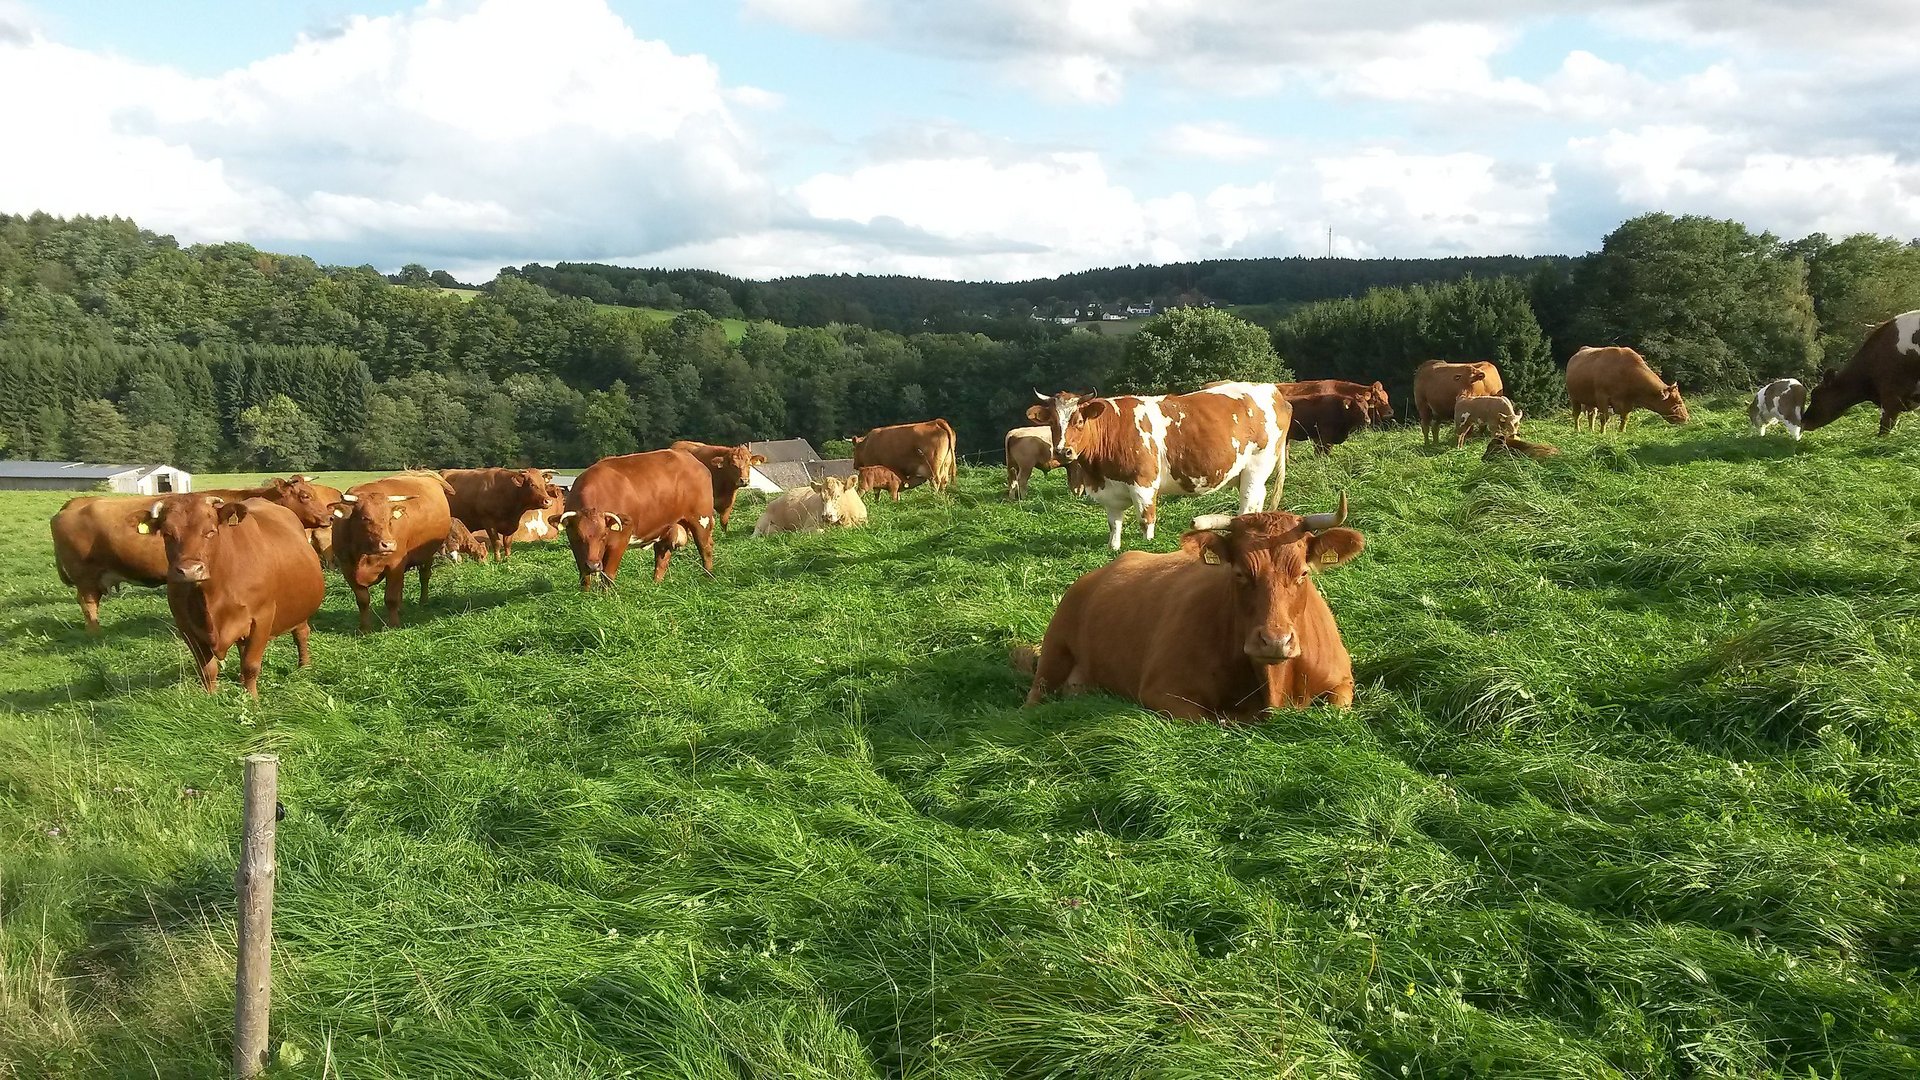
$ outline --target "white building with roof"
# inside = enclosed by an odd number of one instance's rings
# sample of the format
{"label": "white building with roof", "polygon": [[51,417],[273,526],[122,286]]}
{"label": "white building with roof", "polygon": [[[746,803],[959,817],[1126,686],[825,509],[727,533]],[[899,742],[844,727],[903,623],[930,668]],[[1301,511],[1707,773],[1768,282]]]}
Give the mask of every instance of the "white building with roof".
{"label": "white building with roof", "polygon": [[126,494],[161,495],[190,492],[192,488],[192,475],[185,471],[166,464],[127,465],[123,464],[97,464],[62,461],[0,460],[0,489],[19,490],[107,491]]}

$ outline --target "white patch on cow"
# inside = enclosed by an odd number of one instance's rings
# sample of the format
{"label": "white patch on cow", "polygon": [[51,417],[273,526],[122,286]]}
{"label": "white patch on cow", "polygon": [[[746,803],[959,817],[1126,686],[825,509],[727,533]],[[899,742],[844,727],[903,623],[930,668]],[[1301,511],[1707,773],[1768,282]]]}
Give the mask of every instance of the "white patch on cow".
{"label": "white patch on cow", "polygon": [[711,524],[711,517],[703,516],[698,519],[698,524],[703,528],[708,528]]}
{"label": "white patch on cow", "polygon": [[1895,317],[1895,347],[1897,351],[1909,353],[1920,357],[1920,342],[1916,342],[1916,333],[1920,331],[1920,310],[1905,312]]}

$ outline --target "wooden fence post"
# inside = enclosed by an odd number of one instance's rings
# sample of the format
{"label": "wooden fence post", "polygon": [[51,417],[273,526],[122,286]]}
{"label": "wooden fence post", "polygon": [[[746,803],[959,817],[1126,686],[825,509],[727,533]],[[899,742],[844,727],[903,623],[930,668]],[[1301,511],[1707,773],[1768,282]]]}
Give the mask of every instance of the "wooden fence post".
{"label": "wooden fence post", "polygon": [[268,1057],[271,978],[272,915],[276,875],[275,839],[278,757],[273,754],[256,754],[245,757],[244,845],[236,876],[239,921],[235,1019],[234,1068],[236,1077],[251,1078],[263,1071]]}

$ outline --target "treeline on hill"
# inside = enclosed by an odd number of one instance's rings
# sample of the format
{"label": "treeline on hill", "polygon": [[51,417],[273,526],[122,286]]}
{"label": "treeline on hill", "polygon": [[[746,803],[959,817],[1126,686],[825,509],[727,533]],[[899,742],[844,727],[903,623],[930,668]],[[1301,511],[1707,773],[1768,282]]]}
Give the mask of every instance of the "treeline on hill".
{"label": "treeline on hill", "polygon": [[1312,301],[1358,295],[1373,288],[1453,281],[1468,277],[1524,276],[1538,269],[1566,266],[1565,257],[1498,256],[1427,259],[1270,258],[1218,260],[1089,270],[1053,278],[1006,283],[952,281],[892,275],[836,274],[749,281],[709,271],[630,268],[589,263],[532,264],[500,270],[560,293],[602,303],[673,310],[696,309],[721,317],[769,320],[791,326],[860,325],[907,333],[923,331],[978,331],[994,336],[1016,333],[1030,316],[1057,317],[1093,311],[1118,311],[1124,305],[1151,306],[1155,311],[1207,302],[1285,308]]}
{"label": "treeline on hill", "polygon": [[[1869,235],[1784,242],[1731,221],[1650,214],[1625,223],[1583,260],[1516,261],[1530,273],[1380,288],[1270,316],[1264,332],[1219,309],[1172,309],[1125,338],[1082,333],[1021,317],[995,325],[993,334],[925,329],[908,335],[851,323],[786,326],[761,318],[733,341],[713,314],[774,313],[774,288],[737,295],[724,275],[690,271],[657,281],[641,270],[602,280],[633,306],[657,307],[663,285],[683,300],[698,283],[714,291],[670,319],[571,294],[522,271],[504,272],[477,295],[442,293],[435,273],[413,266],[400,288],[371,268],[333,268],[236,244],[182,246],[124,220],[0,215],[0,454],[18,457],[171,462],[191,469],[445,466],[526,462],[569,466],[686,437],[725,442],[799,435],[821,443],[885,423],[943,415],[957,426],[964,454],[992,453],[1039,389],[1163,392],[1226,376],[1379,379],[1402,401],[1422,359],[1495,359],[1522,405],[1545,410],[1560,401],[1559,367],[1579,344],[1631,344],[1690,392],[1749,389],[1761,379],[1843,360],[1876,321],[1920,306],[1920,246]],[[1420,263],[1387,261],[1384,276]]]}

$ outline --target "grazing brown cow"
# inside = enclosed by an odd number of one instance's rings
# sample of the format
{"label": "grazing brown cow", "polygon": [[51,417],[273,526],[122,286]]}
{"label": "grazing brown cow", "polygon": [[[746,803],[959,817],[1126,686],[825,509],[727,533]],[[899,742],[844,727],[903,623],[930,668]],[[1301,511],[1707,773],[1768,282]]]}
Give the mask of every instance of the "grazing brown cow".
{"label": "grazing brown cow", "polygon": [[829,527],[856,527],[867,523],[868,515],[858,491],[836,476],[813,482],[808,488],[786,492],[768,504],[755,526],[754,535],[763,536],[781,532],[810,532]]}
{"label": "grazing brown cow", "polygon": [[1875,328],[1842,368],[1824,370],[1808,401],[1802,430],[1814,430],[1825,426],[1859,403],[1871,400],[1882,410],[1878,433],[1883,437],[1892,431],[1900,414],[1920,406],[1920,310],[1902,313]]}
{"label": "grazing brown cow", "polygon": [[470,558],[476,561],[484,561],[490,551],[485,532],[476,534],[457,518],[450,520],[449,532],[442,545],[440,555],[455,563]]}
{"label": "grazing brown cow", "polygon": [[715,517],[711,471],[689,452],[669,449],[604,458],[580,474],[568,492],[560,523],[566,528],[584,592],[597,580],[611,586],[629,544],[653,544],[655,558],[654,581],[664,578],[674,547],[689,533],[697,546],[704,570],[711,576],[713,561],[713,528]]}
{"label": "grazing brown cow", "polygon": [[1463,395],[1455,402],[1456,447],[1462,447],[1470,433],[1477,427],[1491,436],[1510,436],[1516,434],[1523,415],[1505,396],[1477,397]]}
{"label": "grazing brown cow", "polygon": [[385,623],[398,627],[407,570],[418,569],[421,606],[427,604],[434,561],[451,531],[451,517],[448,507],[449,485],[436,473],[413,471],[352,487],[334,507],[333,546],[338,568],[355,595],[360,614],[360,631],[363,635],[371,630],[370,590],[375,583],[385,581]]}
{"label": "grazing brown cow", "polygon": [[1281,393],[1291,401],[1321,394],[1337,394],[1358,400],[1365,405],[1369,422],[1388,422],[1394,419],[1389,397],[1382,383],[1376,380],[1370,386],[1349,381],[1332,379],[1322,379],[1278,384]]}
{"label": "grazing brown cow", "polygon": [[334,563],[332,548],[332,525],[331,508],[333,504],[341,501],[343,492],[337,488],[316,483],[309,477],[298,477],[310,484],[318,501],[330,510],[328,520],[320,526],[308,529],[310,541],[319,557],[323,568],[333,567]]}
{"label": "grazing brown cow", "polygon": [[1293,409],[1272,383],[1222,382],[1185,395],[1086,397],[1064,391],[1051,396],[1035,393],[1043,403],[1029,408],[1028,419],[1049,428],[1056,457],[1070,467],[1070,485],[1107,508],[1111,550],[1120,550],[1123,514],[1129,506],[1137,508],[1147,541],[1153,538],[1160,493],[1206,494],[1237,481],[1241,514],[1263,509],[1268,479],[1277,477],[1272,498],[1277,506],[1285,481],[1288,433]]}
{"label": "grazing brown cow", "polygon": [[439,474],[449,486],[448,506],[450,515],[465,524],[469,530],[485,531],[488,554],[500,562],[509,557],[513,536],[525,514],[544,509],[559,489],[552,484],[553,470],[482,468],[444,470]]}
{"label": "grazing brown cow", "polygon": [[1045,474],[1063,465],[1053,453],[1051,429],[1043,426],[1026,426],[1009,430],[1006,436],[1004,457],[1007,475],[1007,497],[1010,502],[1024,499],[1028,492],[1031,473],[1037,469]]}
{"label": "grazing brown cow", "polygon": [[1504,457],[1524,457],[1532,459],[1541,459],[1557,455],[1561,452],[1555,447],[1546,444],[1530,442],[1515,436],[1495,434],[1490,440],[1487,448],[1483,455],[1483,460],[1491,461]]}
{"label": "grazing brown cow", "polygon": [[1807,389],[1798,379],[1782,378],[1770,381],[1759,389],[1749,407],[1749,420],[1756,434],[1764,436],[1774,423],[1781,423],[1796,442],[1801,439],[1803,431],[1802,424],[1807,402]]}
{"label": "grazing brown cow", "polygon": [[1453,422],[1456,401],[1461,397],[1497,396],[1503,393],[1504,385],[1497,368],[1490,362],[1452,363],[1432,359],[1416,368],[1414,387],[1415,401],[1423,432],[1423,444],[1438,444],[1441,430]]}
{"label": "grazing brown cow", "polygon": [[167,564],[167,595],[175,623],[198,666],[204,689],[216,692],[220,666],[234,643],[242,644],[242,684],[256,699],[264,652],[272,639],[290,631],[295,639],[300,667],[309,666],[309,620],[324,602],[325,578],[299,517],[286,507],[259,497],[232,503],[215,494],[200,493],[169,496],[152,502],[133,531],[161,538]]}
{"label": "grazing brown cow", "polygon": [[337,493],[333,489],[314,484],[309,476],[296,475],[289,478],[272,478],[265,484],[253,488],[209,489],[194,494],[218,497],[229,503],[237,503],[252,498],[264,499],[290,509],[301,522],[303,528],[308,530],[331,527],[330,503],[337,500]]}
{"label": "grazing brown cow", "polygon": [[1630,413],[1637,408],[1649,409],[1675,425],[1686,423],[1690,417],[1678,385],[1664,382],[1637,352],[1628,347],[1583,347],[1570,358],[1565,374],[1568,397],[1574,410],[1574,426],[1577,431],[1583,416],[1587,417],[1589,430],[1605,431],[1610,412],[1620,417],[1618,430],[1624,433]]}
{"label": "grazing brown cow", "polygon": [[1350,705],[1355,691],[1351,663],[1331,612],[1308,573],[1350,561],[1364,546],[1360,532],[1342,527],[1347,505],[1343,494],[1338,512],[1303,516],[1280,512],[1202,516],[1181,539],[1182,551],[1165,554],[1129,552],[1078,579],[1064,594],[1046,630],[1026,703],[1032,706],[1058,690],[1103,689],[1180,718],[1254,719],[1264,710],[1306,705],[1323,696],[1340,706]]}
{"label": "grazing brown cow", "polygon": [[890,492],[893,501],[898,502],[904,482],[898,473],[885,466],[877,465],[857,468],[855,488],[858,492],[865,493],[882,490]]}
{"label": "grazing brown cow", "polygon": [[762,455],[752,453],[748,444],[736,446],[722,446],[682,440],[672,443],[670,449],[687,451],[702,462],[712,473],[715,509],[723,532],[730,528],[730,516],[738,490],[750,484],[752,467],[767,463],[768,459]]}
{"label": "grazing brown cow", "polygon": [[1345,442],[1353,431],[1365,426],[1370,422],[1370,407],[1364,399],[1341,393],[1322,393],[1287,398],[1293,412],[1288,437],[1290,441],[1312,441],[1317,455],[1330,455],[1330,446]]}
{"label": "grazing brown cow", "polygon": [[957,477],[956,437],[952,426],[943,418],[923,422],[875,427],[862,436],[854,437],[853,463],[857,467],[884,465],[900,475],[908,488],[930,481],[935,491],[944,491]]}
{"label": "grazing brown cow", "polygon": [[68,500],[50,521],[57,571],[61,581],[75,589],[88,633],[99,632],[99,604],[103,593],[124,582],[154,588],[165,584],[167,567],[164,546],[147,521],[151,501],[137,497],[112,496],[81,496]]}

